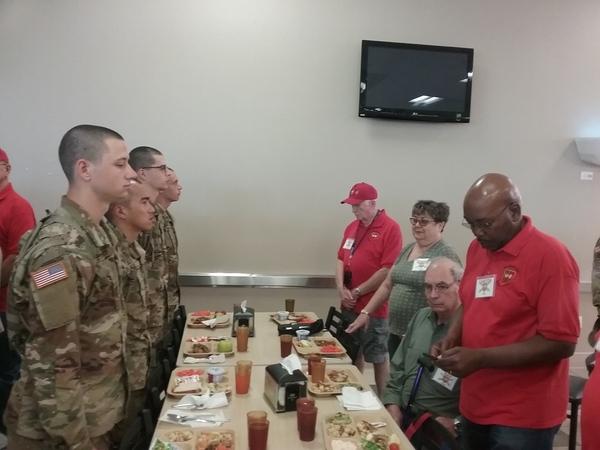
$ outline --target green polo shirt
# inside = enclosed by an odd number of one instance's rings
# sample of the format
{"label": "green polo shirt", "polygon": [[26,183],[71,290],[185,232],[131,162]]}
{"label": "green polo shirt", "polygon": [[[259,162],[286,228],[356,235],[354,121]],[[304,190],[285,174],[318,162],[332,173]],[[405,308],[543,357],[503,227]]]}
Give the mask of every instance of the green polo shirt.
{"label": "green polo shirt", "polygon": [[[390,374],[384,391],[382,401],[385,405],[390,404],[396,404],[403,407],[407,405],[419,366],[417,360],[424,352],[429,354],[432,344],[442,339],[448,331],[449,323],[437,324],[437,314],[429,307],[425,307],[417,312],[408,325],[407,332],[400,346],[391,360]],[[432,380],[437,368],[432,373],[425,369],[421,378],[413,408],[415,412],[430,412],[433,416],[455,417],[459,415],[459,403],[460,381],[459,379],[451,390]]]}

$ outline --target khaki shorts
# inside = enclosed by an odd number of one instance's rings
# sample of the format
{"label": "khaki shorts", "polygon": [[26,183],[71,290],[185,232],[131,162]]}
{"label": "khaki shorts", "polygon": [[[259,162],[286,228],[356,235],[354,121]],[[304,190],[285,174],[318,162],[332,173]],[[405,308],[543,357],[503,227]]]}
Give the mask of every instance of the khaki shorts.
{"label": "khaki shorts", "polygon": [[[384,363],[389,359],[388,352],[389,326],[387,318],[377,318],[371,317],[369,323],[368,330],[360,329],[352,334],[356,337],[360,344],[360,349],[365,361],[369,363]],[[357,318],[359,314],[349,310],[342,310],[343,317],[348,320],[348,323],[351,323]]]}

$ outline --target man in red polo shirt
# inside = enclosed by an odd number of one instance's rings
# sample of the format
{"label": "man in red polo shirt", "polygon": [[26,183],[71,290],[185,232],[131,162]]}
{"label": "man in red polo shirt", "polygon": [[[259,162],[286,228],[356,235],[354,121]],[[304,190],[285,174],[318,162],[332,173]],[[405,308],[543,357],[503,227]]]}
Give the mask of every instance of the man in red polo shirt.
{"label": "man in red polo shirt", "polygon": [[388,301],[370,315],[364,308],[386,277],[389,270],[393,265],[402,247],[402,240],[400,228],[397,222],[387,216],[386,211],[377,209],[377,190],[372,186],[363,182],[353,186],[348,197],[340,203],[350,204],[356,220],[346,227],[342,241],[338,251],[338,259],[336,269],[336,284],[340,296],[342,313],[351,323],[361,314],[367,314],[371,317],[368,328],[354,331],[361,345],[361,353],[354,364],[362,373],[365,362],[373,363],[375,379],[379,395],[383,392],[389,371],[387,343],[389,335],[388,318]]}
{"label": "man in red polo shirt", "polygon": [[[25,199],[15,192],[9,180],[11,168],[7,154],[0,148],[0,247],[2,258],[0,277],[0,318],[6,330],[6,304],[7,286],[14,262],[18,252],[18,244],[22,234],[35,227],[35,219],[32,207]],[[6,331],[3,331],[0,336],[0,433],[6,433],[2,418],[11,389],[12,385],[19,375],[20,358],[16,352],[10,349]]]}
{"label": "man in red polo shirt", "polygon": [[459,410],[465,418],[463,425],[463,443],[465,450],[551,450],[556,433],[566,417],[569,381],[569,358],[574,352],[580,331],[578,315],[579,295],[579,269],[567,248],[555,238],[541,232],[533,226],[531,218],[522,215],[520,192],[508,177],[500,174],[486,174],[477,180],[466,194],[464,202],[464,225],[471,229],[476,238],[468,249],[465,272],[460,287],[460,295],[463,305],[455,314],[447,337],[431,349],[435,355],[442,354],[435,364],[454,375],[463,377]]}

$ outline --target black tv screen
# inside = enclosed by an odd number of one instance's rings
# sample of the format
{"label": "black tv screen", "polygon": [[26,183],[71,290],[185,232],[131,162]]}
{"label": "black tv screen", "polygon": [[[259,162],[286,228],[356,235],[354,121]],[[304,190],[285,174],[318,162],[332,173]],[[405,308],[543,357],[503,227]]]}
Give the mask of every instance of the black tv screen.
{"label": "black tv screen", "polygon": [[470,119],[470,108],[474,49],[362,40],[359,116],[364,117],[427,121],[468,123]]}

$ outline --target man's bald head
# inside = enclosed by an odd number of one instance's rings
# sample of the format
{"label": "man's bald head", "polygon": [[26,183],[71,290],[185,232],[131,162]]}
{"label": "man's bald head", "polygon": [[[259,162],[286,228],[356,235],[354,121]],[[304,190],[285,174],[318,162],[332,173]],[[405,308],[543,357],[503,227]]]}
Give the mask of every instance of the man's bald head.
{"label": "man's bald head", "polygon": [[500,249],[510,241],[522,228],[524,224],[521,212],[521,195],[516,185],[506,175],[495,173],[490,173],[479,177],[466,193],[463,205],[465,221],[483,247],[493,251]]}

